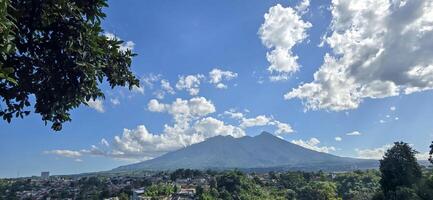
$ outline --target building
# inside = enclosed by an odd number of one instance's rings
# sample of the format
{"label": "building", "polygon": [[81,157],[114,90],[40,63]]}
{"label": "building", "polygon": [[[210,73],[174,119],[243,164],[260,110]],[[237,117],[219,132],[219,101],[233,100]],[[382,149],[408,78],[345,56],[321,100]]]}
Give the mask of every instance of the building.
{"label": "building", "polygon": [[49,176],[49,172],[41,172],[41,178],[44,179],[48,179],[50,175]]}
{"label": "building", "polygon": [[132,192],[132,198],[130,199],[134,200],[138,200],[142,199],[140,197],[143,193],[144,195],[145,190],[144,192],[144,188],[139,188],[141,189],[133,189]]}

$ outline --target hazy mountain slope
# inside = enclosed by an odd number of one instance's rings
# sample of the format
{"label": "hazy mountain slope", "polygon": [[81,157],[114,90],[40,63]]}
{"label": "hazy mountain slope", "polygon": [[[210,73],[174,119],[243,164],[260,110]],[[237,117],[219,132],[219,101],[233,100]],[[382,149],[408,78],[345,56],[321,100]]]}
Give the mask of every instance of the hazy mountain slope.
{"label": "hazy mountain slope", "polygon": [[165,170],[181,168],[203,169],[212,168],[218,168],[222,169],[231,168],[269,168],[278,167],[289,168],[306,167],[311,168],[325,166],[337,166],[342,165],[352,168],[357,168],[357,164],[362,164],[364,169],[367,161],[370,165],[374,165],[378,161],[365,160],[340,157],[329,154],[313,151],[291,143],[276,137],[268,133],[264,132],[256,137],[250,137],[234,138],[230,136],[217,136],[200,143],[194,144],[185,148],[172,152],[166,154],[154,159],[130,165],[120,167],[115,169],[115,171],[132,170]]}

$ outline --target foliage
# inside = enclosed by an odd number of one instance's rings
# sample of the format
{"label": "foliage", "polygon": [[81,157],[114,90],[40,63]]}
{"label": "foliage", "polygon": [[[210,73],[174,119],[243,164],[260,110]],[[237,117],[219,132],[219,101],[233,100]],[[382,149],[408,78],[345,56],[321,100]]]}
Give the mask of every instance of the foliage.
{"label": "foliage", "polygon": [[154,184],[146,188],[144,194],[145,196],[154,197],[163,196],[167,196],[173,194],[176,190],[176,186],[169,184],[165,184],[159,183],[161,184]]}
{"label": "foliage", "polygon": [[316,182],[311,182],[307,185],[301,188],[299,193],[298,194],[298,199],[303,200],[314,200],[312,199],[319,200],[335,200],[339,199],[337,195],[337,189],[335,183],[330,182],[318,181],[314,181]]}
{"label": "foliage", "polygon": [[356,171],[342,174],[338,174],[334,180],[337,184],[337,189],[339,194],[343,199],[352,200],[367,200],[372,199],[375,193],[380,190],[380,186],[379,182],[380,178],[380,174],[375,170],[368,170],[366,171]]}
{"label": "foliage", "polygon": [[170,178],[173,182],[174,181],[177,179],[182,179],[198,177],[202,176],[203,174],[200,170],[184,169],[178,169],[174,171],[170,174]]}
{"label": "foliage", "polygon": [[127,194],[125,193],[120,193],[119,197],[118,195],[119,200],[129,200],[129,198]]}
{"label": "foliage", "polygon": [[9,15],[8,10],[13,8],[11,8],[9,0],[2,0],[0,3],[0,80],[4,80],[8,81],[12,84],[16,84],[16,82],[11,76],[15,70],[11,67],[6,66],[2,63],[6,58],[8,54],[12,53],[16,49],[13,43],[14,37],[12,29],[15,25],[13,21],[13,17]]}
{"label": "foliage", "polygon": [[[410,188],[421,179],[422,174],[421,172],[421,168],[417,162],[415,155],[417,152],[410,147],[407,143],[401,142],[395,142],[393,147],[388,150],[385,154],[384,158],[380,162],[380,166],[381,178],[380,182],[382,190],[386,197],[388,198],[389,195],[395,195],[409,191],[401,189],[404,187]],[[400,186],[400,193],[396,193],[398,188]]]}
{"label": "foliage", "polygon": [[[122,41],[104,36],[101,21],[105,16],[102,10],[107,6],[106,0],[10,0],[12,9],[8,9],[2,15],[12,16],[16,26],[6,23],[4,16],[0,16],[0,20],[2,27],[0,46],[0,61],[3,77],[0,77],[0,95],[2,99],[2,104],[0,108],[0,117],[9,122],[15,117],[24,117],[30,113],[29,109],[33,104],[34,112],[40,114],[45,123],[52,122],[52,129],[57,131],[62,129],[62,123],[71,120],[69,111],[92,99],[103,98],[104,94],[99,86],[105,79],[112,88],[116,86],[127,86],[131,89],[134,85],[138,85],[138,81],[132,73],[130,69],[133,53],[129,49],[120,48]],[[2,1],[1,9],[5,10],[6,1]],[[5,69],[9,78],[4,79]],[[8,27],[3,32],[3,26]],[[34,97],[34,101],[29,99]]]}
{"label": "foliage", "polygon": [[201,199],[221,199],[236,200],[240,199],[244,200],[252,199],[250,200],[257,199],[277,199],[275,198],[271,198],[270,194],[265,189],[258,185],[254,183],[254,181],[241,172],[237,171],[230,171],[232,172],[227,172],[217,176],[216,179],[216,187],[212,187],[209,191],[204,192],[198,197]]}

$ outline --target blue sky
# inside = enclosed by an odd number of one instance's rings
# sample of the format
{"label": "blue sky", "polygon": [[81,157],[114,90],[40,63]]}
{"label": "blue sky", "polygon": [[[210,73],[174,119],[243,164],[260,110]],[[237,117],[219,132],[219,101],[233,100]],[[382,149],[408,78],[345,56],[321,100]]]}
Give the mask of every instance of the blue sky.
{"label": "blue sky", "polygon": [[0,177],[9,177],[37,175],[42,171],[49,171],[55,175],[107,170],[125,164],[151,158],[216,135],[253,136],[267,130],[284,139],[308,148],[343,156],[370,158],[378,158],[391,143],[402,140],[411,144],[424,155],[433,139],[433,91],[432,43],[433,35],[427,11],[432,5],[424,1],[403,2],[375,1],[362,3],[348,0],[335,3],[327,1],[268,1],[208,1],[204,0],[172,1],[130,1],[109,1],[103,26],[106,32],[125,41],[125,48],[131,48],[139,55],[133,58],[133,71],[142,81],[141,87],[130,91],[124,88],[112,89],[102,84],[107,97],[72,111],[72,122],[64,124],[63,131],[53,132],[34,114],[24,119],[16,119],[10,124],[0,121]]}

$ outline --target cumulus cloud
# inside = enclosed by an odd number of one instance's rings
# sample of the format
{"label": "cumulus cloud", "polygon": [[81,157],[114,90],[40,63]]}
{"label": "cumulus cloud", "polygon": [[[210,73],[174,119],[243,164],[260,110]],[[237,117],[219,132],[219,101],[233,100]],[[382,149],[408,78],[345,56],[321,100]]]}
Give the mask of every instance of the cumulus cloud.
{"label": "cumulus cloud", "polygon": [[245,136],[245,133],[241,128],[230,125],[228,125],[224,124],[224,122],[214,118],[210,117],[206,117],[206,118],[200,120],[196,122],[194,126],[194,130],[199,134],[204,135],[206,138],[215,136],[220,135],[230,135],[234,137],[240,137]]}
{"label": "cumulus cloud", "polygon": [[293,53],[292,49],[295,45],[300,43],[305,40],[308,36],[306,32],[312,25],[308,22],[302,20],[299,12],[305,11],[308,7],[309,1],[305,1],[299,5],[298,11],[290,7],[285,8],[279,4],[270,8],[268,12],[264,15],[265,21],[261,26],[258,33],[264,45],[271,50],[266,56],[267,59],[270,64],[268,71],[272,74],[270,78],[273,81],[286,80],[293,73],[299,70],[300,67],[297,61],[299,57]]}
{"label": "cumulus cloud", "polygon": [[313,82],[303,84],[287,93],[284,97],[288,99],[298,98],[302,100],[307,110],[315,110],[322,109],[336,111],[354,109],[358,107],[364,98],[382,98],[433,89],[433,15],[431,11],[433,7],[433,0],[394,1],[384,0],[368,0],[364,1],[348,0],[346,1],[333,1],[331,6],[332,20],[329,35],[323,39],[333,51],[324,56],[324,63],[315,73]]}
{"label": "cumulus cloud", "polygon": [[294,131],[290,124],[284,123],[277,120],[274,120],[269,123],[270,125],[274,125],[276,128],[275,134],[278,136],[280,136],[284,134],[289,134],[294,132]]}
{"label": "cumulus cloud", "polygon": [[179,90],[186,90],[192,96],[198,95],[200,88],[199,89],[201,81],[202,80],[205,78],[204,75],[198,74],[196,75],[194,75],[180,76],[178,81],[176,84],[176,88]]}
{"label": "cumulus cloud", "polygon": [[393,146],[390,144],[386,144],[381,147],[369,149],[355,149],[356,152],[358,157],[360,158],[369,159],[381,159],[384,155],[387,150]]}
{"label": "cumulus cloud", "polygon": [[294,144],[316,151],[320,152],[329,153],[333,151],[336,151],[336,148],[332,146],[319,146],[320,142],[318,139],[313,137],[308,140],[304,140],[306,141],[300,139],[298,140],[292,140],[291,142]]}
{"label": "cumulus cloud", "polygon": [[244,114],[242,112],[238,112],[234,109],[229,109],[231,110],[226,111],[225,110],[223,114],[230,117],[231,118],[240,120],[240,119],[244,118]]}
{"label": "cumulus cloud", "polygon": [[259,115],[253,118],[242,118],[242,121],[240,125],[241,127],[245,128],[257,126],[263,126],[268,125],[269,121],[270,123],[272,119],[271,118],[264,115]]}
{"label": "cumulus cloud", "polygon": [[290,124],[281,122],[277,120],[276,120],[272,117],[273,116],[269,117],[265,115],[259,115],[255,117],[250,118],[246,117],[244,113],[236,111],[235,109],[231,109],[229,110],[224,112],[223,115],[225,115],[240,122],[239,126],[245,129],[245,128],[261,126],[274,126],[276,130],[274,131],[275,135],[280,136],[284,134],[289,134],[294,132],[294,131]]}
{"label": "cumulus cloud", "polygon": [[338,142],[342,141],[342,138],[340,137],[336,137],[334,138],[336,142],[337,140]]}
{"label": "cumulus cloud", "polygon": [[226,86],[222,81],[226,80],[230,80],[235,78],[239,75],[237,73],[230,71],[224,71],[220,69],[216,68],[213,68],[209,73],[209,82],[219,89],[223,89],[227,88],[227,84]]}
{"label": "cumulus cloud", "polygon": [[345,134],[348,136],[357,136],[362,135],[362,133],[358,131],[353,131]]}
{"label": "cumulus cloud", "polygon": [[159,101],[155,99],[151,99],[148,104],[148,110],[154,112],[161,112],[165,111],[166,108],[164,107],[167,105],[159,103]]}
{"label": "cumulus cloud", "polygon": [[170,104],[164,104],[159,102],[155,99],[150,100],[148,104],[148,110],[155,112],[166,112],[170,114],[176,122],[180,124],[180,123],[185,124],[191,120],[199,118],[215,112],[216,109],[212,102],[203,97],[195,97],[188,100],[185,100],[178,98]]}
{"label": "cumulus cloud", "polygon": [[91,99],[85,103],[91,108],[97,111],[98,112],[102,113],[105,112],[104,105],[103,106],[103,101],[100,99],[94,99],[96,100]]}

